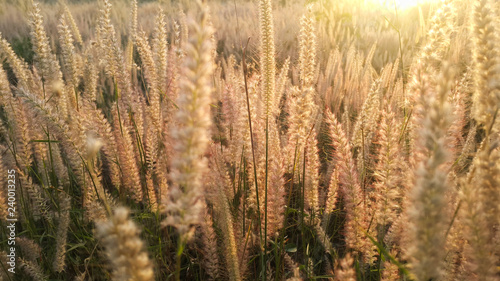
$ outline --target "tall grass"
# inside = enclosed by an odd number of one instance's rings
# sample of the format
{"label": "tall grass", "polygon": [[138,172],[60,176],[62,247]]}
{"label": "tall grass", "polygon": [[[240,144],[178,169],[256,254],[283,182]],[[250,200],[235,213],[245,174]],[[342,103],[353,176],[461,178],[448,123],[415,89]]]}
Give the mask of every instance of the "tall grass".
{"label": "tall grass", "polygon": [[[444,1],[394,13],[361,1],[281,1],[261,0],[257,3],[214,1],[144,3],[100,1],[96,4],[6,4],[0,12],[26,13],[27,26],[9,17],[0,19],[0,170],[1,241],[8,241],[7,169],[16,171],[16,242],[17,266],[15,275],[7,272],[7,243],[2,243],[0,278],[7,280],[500,280],[498,137],[499,62],[499,6],[493,0]],[[19,27],[14,35],[5,28],[6,22]],[[26,47],[17,45],[19,38],[29,38]]]}

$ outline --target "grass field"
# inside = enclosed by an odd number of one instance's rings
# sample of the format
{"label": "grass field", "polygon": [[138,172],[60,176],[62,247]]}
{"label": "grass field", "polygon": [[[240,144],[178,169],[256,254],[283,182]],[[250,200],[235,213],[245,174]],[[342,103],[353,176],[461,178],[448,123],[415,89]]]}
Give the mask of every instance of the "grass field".
{"label": "grass field", "polygon": [[500,103],[500,2],[493,0],[394,1],[364,0],[246,0],[65,1],[0,0],[0,253],[0,280],[331,280],[500,281],[500,123],[496,121]]}

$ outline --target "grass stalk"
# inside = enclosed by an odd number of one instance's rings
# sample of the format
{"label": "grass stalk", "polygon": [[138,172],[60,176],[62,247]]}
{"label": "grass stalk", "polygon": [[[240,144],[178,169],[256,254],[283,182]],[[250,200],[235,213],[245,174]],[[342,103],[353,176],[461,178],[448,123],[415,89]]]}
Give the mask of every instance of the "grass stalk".
{"label": "grass stalk", "polygon": [[262,266],[263,270],[265,268],[264,255],[262,248],[263,242],[261,221],[260,204],[258,189],[258,183],[257,176],[255,151],[253,135],[251,114],[248,87],[247,76],[246,53],[247,48],[250,41],[250,37],[249,37],[246,45],[242,53],[242,62],[244,79],[247,107],[248,118],[250,134],[253,166],[254,174],[254,179],[256,192],[257,210],[259,229],[260,241],[261,251],[260,251]]}

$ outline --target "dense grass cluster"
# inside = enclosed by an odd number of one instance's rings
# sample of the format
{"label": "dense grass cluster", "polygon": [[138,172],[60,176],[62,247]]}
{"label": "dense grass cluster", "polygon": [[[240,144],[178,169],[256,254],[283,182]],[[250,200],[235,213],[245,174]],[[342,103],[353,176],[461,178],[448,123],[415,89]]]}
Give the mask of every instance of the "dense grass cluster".
{"label": "dense grass cluster", "polygon": [[[127,4],[126,20],[115,29],[116,15],[109,0],[101,0],[97,4],[16,4],[27,14],[29,35],[0,35],[0,183],[1,261],[0,280],[413,280],[500,280],[500,161],[498,111],[500,103],[500,4],[493,0],[446,0],[411,11],[367,12],[360,1],[259,1],[257,6],[242,1],[163,3]],[[7,175],[15,169],[17,197],[17,273],[7,273]],[[74,21],[75,6],[96,10],[93,32],[88,27],[91,22]],[[289,14],[279,18],[298,27],[293,37],[282,30],[273,8]],[[47,7],[58,8],[56,26],[44,24]],[[3,11],[14,11],[15,4],[8,4]],[[0,20],[0,31],[5,32],[5,21]]]}

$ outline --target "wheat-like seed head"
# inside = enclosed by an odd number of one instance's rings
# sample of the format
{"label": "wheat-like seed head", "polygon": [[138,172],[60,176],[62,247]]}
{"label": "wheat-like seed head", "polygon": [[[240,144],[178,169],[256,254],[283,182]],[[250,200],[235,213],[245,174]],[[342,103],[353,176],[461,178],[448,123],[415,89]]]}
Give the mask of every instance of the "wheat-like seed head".
{"label": "wheat-like seed head", "polygon": [[30,14],[31,37],[35,54],[35,64],[43,80],[49,88],[54,82],[62,80],[61,77],[62,76],[56,56],[52,52],[48,38],[43,25],[43,19],[41,15],[41,11],[37,2],[33,2],[32,10]]}
{"label": "wheat-like seed head", "polygon": [[355,281],[356,279],[356,272],[354,268],[354,260],[351,254],[349,252],[345,257],[341,259],[336,262],[335,270],[334,275],[335,273],[335,281]]}
{"label": "wheat-like seed head", "polygon": [[48,280],[47,276],[44,274],[42,269],[39,264],[33,261],[29,261],[22,258],[19,258],[19,267],[25,271],[34,281],[43,281]]}
{"label": "wheat-like seed head", "polygon": [[53,267],[56,272],[60,272],[64,270],[66,264],[65,261],[66,256],[67,236],[69,226],[70,222],[70,218],[71,198],[65,193],[61,192],[59,197],[60,199],[60,209],[58,226],[56,240],[56,257],[53,262]]}
{"label": "wheat-like seed head", "polygon": [[276,70],[275,59],[275,55],[273,17],[271,1],[269,0],[259,0],[259,18],[260,40],[260,66],[262,75],[261,90],[262,96],[265,101],[265,114],[268,116],[273,114],[275,106],[274,102],[276,93],[275,90],[275,74]]}
{"label": "wheat-like seed head", "polygon": [[66,80],[74,89],[78,86],[81,69],[76,56],[75,48],[73,44],[73,37],[70,31],[65,14],[63,14],[60,19],[60,23],[58,26],[58,30],[59,34],[63,60],[63,68]]}
{"label": "wheat-like seed head", "polygon": [[407,255],[411,261],[412,271],[416,280],[428,280],[432,278],[439,278],[442,274],[442,260],[444,256],[444,246],[445,240],[444,233],[448,220],[445,211],[448,207],[445,198],[448,191],[448,183],[446,177],[448,166],[446,165],[449,155],[444,143],[446,136],[447,130],[452,120],[451,106],[448,101],[448,96],[451,89],[451,82],[453,78],[450,66],[445,65],[438,80],[440,83],[437,88],[434,96],[422,97],[423,113],[425,117],[421,133],[421,139],[419,143],[421,147],[422,159],[416,172],[417,179],[410,198],[411,205],[408,211],[410,223],[409,233],[411,243],[408,247]]}
{"label": "wheat-like seed head", "polygon": [[135,280],[139,281],[154,280],[154,274],[151,261],[149,259],[147,252],[144,251],[144,244],[139,237],[140,232],[136,225],[129,217],[129,210],[124,207],[119,207],[114,210],[113,214],[109,219],[97,223],[96,236],[101,242],[105,249],[108,258],[112,265],[113,275],[113,280]]}
{"label": "wheat-like seed head", "polygon": [[304,89],[314,86],[315,80],[314,82],[316,67],[316,48],[317,42],[315,31],[314,20],[312,10],[312,6],[308,6],[307,11],[302,17],[300,21],[301,27],[299,39],[299,43],[300,47],[299,56],[300,76],[301,88]]}
{"label": "wheat-like seed head", "polygon": [[213,71],[213,63],[211,59],[212,43],[210,38],[214,30],[207,25],[207,7],[201,4],[201,13],[196,17],[197,21],[190,19],[189,26],[192,33],[185,48],[187,55],[181,70],[183,75],[180,84],[180,94],[177,99],[176,103],[179,108],[175,115],[176,125],[171,131],[174,142],[174,156],[172,160],[172,167],[171,178],[174,184],[170,191],[170,199],[165,203],[166,211],[168,215],[165,224],[175,226],[181,237],[185,242],[189,240],[194,230],[194,226],[200,223],[203,209],[203,199],[204,193],[202,177],[207,168],[207,162],[204,156],[209,140],[208,130],[211,126],[210,105],[212,98],[211,76]]}

